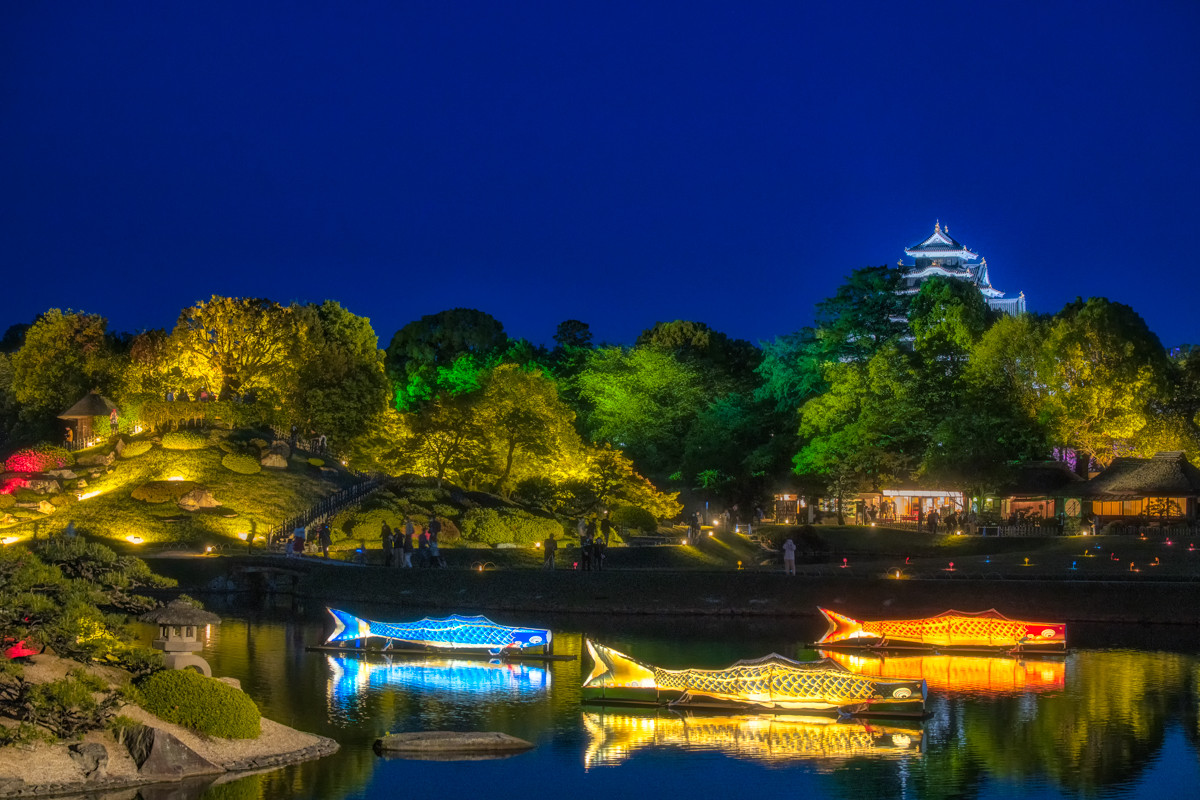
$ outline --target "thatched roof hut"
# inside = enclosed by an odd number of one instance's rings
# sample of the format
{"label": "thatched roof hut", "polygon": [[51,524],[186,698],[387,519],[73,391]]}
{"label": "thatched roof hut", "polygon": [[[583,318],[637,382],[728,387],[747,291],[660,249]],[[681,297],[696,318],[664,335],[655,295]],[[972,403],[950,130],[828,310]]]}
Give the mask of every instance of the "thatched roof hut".
{"label": "thatched roof hut", "polygon": [[94,417],[108,417],[116,407],[110,400],[101,395],[96,391],[92,391],[67,410],[57,417],[68,422],[74,422],[76,427],[75,439],[81,446],[87,443],[93,436],[92,421]]}

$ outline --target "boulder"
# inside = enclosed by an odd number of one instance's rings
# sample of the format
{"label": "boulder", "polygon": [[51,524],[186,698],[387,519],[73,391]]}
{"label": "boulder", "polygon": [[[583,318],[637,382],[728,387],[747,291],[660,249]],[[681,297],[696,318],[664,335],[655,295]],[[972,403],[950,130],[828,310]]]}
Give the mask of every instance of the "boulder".
{"label": "boulder", "polygon": [[44,500],[37,503],[37,511],[42,514],[47,515],[54,514],[57,510],[56,506],[48,501]]}
{"label": "boulder", "polygon": [[2,513],[0,516],[0,525],[10,525],[16,523],[16,518],[12,514],[6,513]]}
{"label": "boulder", "polygon": [[135,730],[126,732],[124,739],[130,754],[138,766],[138,777],[154,780],[178,780],[188,776],[221,773],[224,769],[201,756],[173,735],[163,730],[147,726],[141,726]]}
{"label": "boulder", "polygon": [[193,511],[203,508],[213,508],[221,505],[221,503],[215,499],[209,490],[202,488],[196,488],[180,497],[177,502],[180,507],[186,510]]}
{"label": "boulder", "polygon": [[81,478],[76,482],[75,488],[86,488],[88,485],[86,479]]}
{"label": "boulder", "polygon": [[105,777],[109,758],[107,750],[103,744],[95,742],[84,742],[70,745],[68,749],[69,757],[82,771],[86,780],[98,779]]}
{"label": "boulder", "polygon": [[281,469],[287,469],[288,462],[286,457],[274,452],[269,452],[263,456],[260,462],[263,467]]}
{"label": "boulder", "polygon": [[73,480],[78,477],[76,473],[69,469],[48,470],[45,474],[63,480]]}
{"label": "boulder", "polygon": [[61,492],[62,488],[58,480],[42,478],[33,478],[28,481],[27,488],[39,494],[56,493]]}
{"label": "boulder", "polygon": [[285,459],[290,458],[291,453],[291,449],[289,445],[286,441],[276,440],[269,447],[268,452],[279,454]]}
{"label": "boulder", "polygon": [[123,440],[124,439],[119,438],[116,443],[114,447],[114,453],[116,457],[121,457],[126,447],[126,445]]}
{"label": "boulder", "polygon": [[84,466],[110,466],[115,459],[114,453],[110,452],[106,454],[94,453],[81,456],[77,459],[77,464]]}

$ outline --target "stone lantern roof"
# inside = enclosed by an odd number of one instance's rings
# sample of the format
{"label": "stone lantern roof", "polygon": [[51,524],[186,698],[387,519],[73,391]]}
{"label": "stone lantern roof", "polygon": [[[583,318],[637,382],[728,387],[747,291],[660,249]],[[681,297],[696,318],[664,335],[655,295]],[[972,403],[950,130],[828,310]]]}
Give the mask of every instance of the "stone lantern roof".
{"label": "stone lantern roof", "polygon": [[139,619],[143,621],[162,625],[183,626],[193,626],[197,627],[220,624],[220,616],[199,608],[181,599],[176,599],[164,606],[143,614]]}

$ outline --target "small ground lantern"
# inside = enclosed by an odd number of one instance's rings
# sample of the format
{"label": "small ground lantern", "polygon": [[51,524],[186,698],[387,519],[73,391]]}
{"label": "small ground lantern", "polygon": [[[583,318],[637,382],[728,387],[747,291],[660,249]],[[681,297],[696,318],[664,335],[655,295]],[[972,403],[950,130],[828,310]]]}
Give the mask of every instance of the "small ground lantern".
{"label": "small ground lantern", "polygon": [[216,615],[198,608],[182,600],[176,599],[165,606],[140,616],[141,621],[159,624],[159,634],[153,643],[154,647],[164,651],[166,668],[174,669],[194,668],[211,678],[211,669],[208,663],[195,653],[204,647],[203,631],[206,626],[220,624],[220,618]]}

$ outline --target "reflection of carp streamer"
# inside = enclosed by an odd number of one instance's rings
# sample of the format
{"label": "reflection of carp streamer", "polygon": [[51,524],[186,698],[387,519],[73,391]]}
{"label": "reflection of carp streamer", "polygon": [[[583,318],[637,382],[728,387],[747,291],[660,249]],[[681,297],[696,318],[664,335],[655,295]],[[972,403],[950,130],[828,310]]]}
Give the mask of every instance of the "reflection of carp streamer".
{"label": "reflection of carp streamer", "polygon": [[858,722],[839,722],[834,719],[784,715],[703,717],[649,716],[585,712],[582,721],[591,738],[585,757],[585,767],[619,764],[640,749],[657,746],[673,746],[696,750],[717,751],[731,756],[766,762],[794,759],[840,759],[862,756],[890,758],[919,753],[922,739],[921,727],[883,726]]}
{"label": "reflection of carp streamer", "polygon": [[586,696],[603,701],[658,702],[645,690],[663,691],[682,695],[674,702],[723,707],[755,707],[767,709],[810,710],[913,715],[923,715],[926,691],[924,681],[881,681],[857,675],[829,660],[802,663],[774,654],[755,660],[741,661],[723,670],[669,670],[644,664],[608,647],[584,640],[595,665],[583,684]]}
{"label": "reflection of carp streamer", "polygon": [[924,679],[931,690],[956,692],[973,691],[994,694],[1009,694],[1061,690],[1065,685],[1065,663],[1060,656],[1040,659],[1006,657],[999,655],[958,655],[942,654],[896,655],[828,650],[820,653],[856,673],[880,679]]}
{"label": "reflection of carp streamer", "polygon": [[494,655],[506,650],[518,651],[528,648],[548,645],[552,639],[550,630],[501,626],[482,616],[467,617],[458,615],[437,619],[425,618],[416,622],[390,623],[365,620],[342,611],[329,608],[329,612],[335,620],[335,629],[325,644],[359,640],[373,637],[387,639],[404,644],[441,649],[467,649],[486,650]]}
{"label": "reflection of carp streamer", "polygon": [[375,662],[353,657],[339,659],[329,655],[327,659],[330,669],[330,691],[339,701],[358,696],[369,687],[390,686],[442,695],[451,694],[494,695],[507,697],[540,694],[549,686],[550,677],[546,669],[519,664],[478,662],[446,659],[429,659]]}
{"label": "reflection of carp streamer", "polygon": [[819,608],[829,622],[829,628],[817,645],[847,645],[931,648],[1064,650],[1066,646],[1066,625],[1062,623],[1049,623],[1011,620],[993,609],[976,613],[948,611],[936,616],[922,619],[859,621],[824,608]]}

